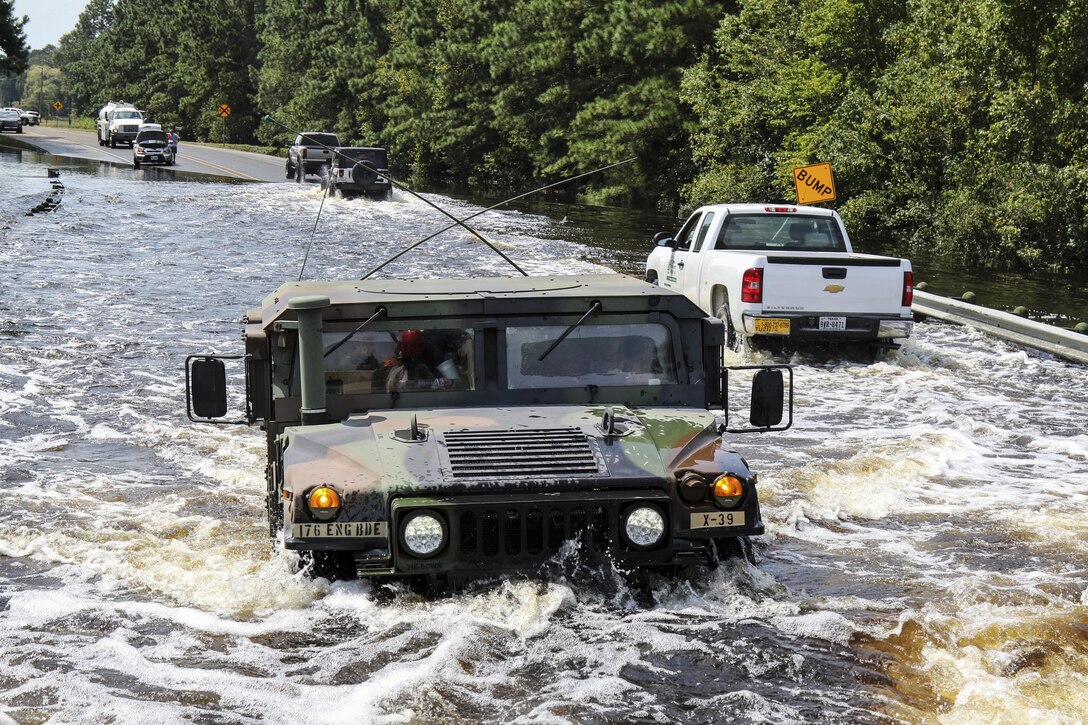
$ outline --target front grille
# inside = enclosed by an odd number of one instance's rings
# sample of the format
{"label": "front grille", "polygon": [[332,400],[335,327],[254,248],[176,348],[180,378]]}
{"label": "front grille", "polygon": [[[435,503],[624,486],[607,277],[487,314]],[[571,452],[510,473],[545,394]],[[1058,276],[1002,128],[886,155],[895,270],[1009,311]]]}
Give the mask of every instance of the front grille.
{"label": "front grille", "polygon": [[604,473],[600,458],[591,439],[579,428],[466,431],[448,432],[443,435],[451,476],[455,479],[482,478],[594,476]]}
{"label": "front grille", "polygon": [[589,554],[596,557],[604,556],[610,548],[614,533],[609,524],[613,517],[603,504],[579,503],[573,506],[495,507],[475,507],[460,513],[457,545],[461,557],[479,562],[496,559],[507,561],[528,559],[542,561],[558,553],[565,541],[579,538]]}

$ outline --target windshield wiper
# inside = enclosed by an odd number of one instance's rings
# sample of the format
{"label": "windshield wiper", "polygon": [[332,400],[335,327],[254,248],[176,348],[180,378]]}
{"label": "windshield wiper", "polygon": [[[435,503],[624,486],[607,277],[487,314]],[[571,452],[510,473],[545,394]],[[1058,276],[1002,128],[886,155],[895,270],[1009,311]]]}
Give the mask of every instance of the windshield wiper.
{"label": "windshield wiper", "polygon": [[588,311],[577,321],[569,327],[549,346],[547,350],[539,356],[538,361],[543,361],[562,341],[585,321],[589,316],[598,312],[603,308],[599,301],[594,301]]}
{"label": "windshield wiper", "polygon": [[386,315],[387,311],[385,307],[379,307],[374,314],[337,342],[325,349],[323,357],[327,357],[338,349],[344,344],[349,341],[352,337],[378,318]]}

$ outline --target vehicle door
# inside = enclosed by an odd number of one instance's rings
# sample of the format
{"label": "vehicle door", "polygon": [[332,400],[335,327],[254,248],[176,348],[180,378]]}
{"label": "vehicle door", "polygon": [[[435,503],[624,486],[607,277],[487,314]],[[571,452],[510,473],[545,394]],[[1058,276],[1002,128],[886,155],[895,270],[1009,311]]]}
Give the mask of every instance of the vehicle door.
{"label": "vehicle door", "polygon": [[693,214],[678,233],[676,245],[673,249],[666,272],[666,286],[682,291],[694,301],[698,301],[701,260],[700,254],[707,239],[709,229],[713,225],[715,214],[712,210]]}
{"label": "vehicle door", "polygon": [[688,219],[674,238],[674,243],[670,244],[670,255],[664,271],[663,286],[681,291],[685,290],[686,276],[686,270],[695,263],[691,251],[695,237],[698,223],[703,215],[703,211],[697,211]]}

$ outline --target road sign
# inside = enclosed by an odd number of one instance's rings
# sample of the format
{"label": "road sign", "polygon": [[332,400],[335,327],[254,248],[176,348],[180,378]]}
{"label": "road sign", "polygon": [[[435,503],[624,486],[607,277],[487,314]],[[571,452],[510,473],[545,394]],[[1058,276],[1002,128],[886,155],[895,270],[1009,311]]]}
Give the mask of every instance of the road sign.
{"label": "road sign", "polygon": [[231,115],[231,109],[229,105],[225,103],[220,103],[217,108],[217,113],[220,117],[225,118]]}
{"label": "road sign", "polygon": [[793,169],[793,173],[798,202],[803,205],[835,200],[836,194],[831,166],[828,162]]}
{"label": "road sign", "polygon": [[52,106],[54,110],[59,112],[63,107],[63,102],[62,104],[59,100],[55,100]]}

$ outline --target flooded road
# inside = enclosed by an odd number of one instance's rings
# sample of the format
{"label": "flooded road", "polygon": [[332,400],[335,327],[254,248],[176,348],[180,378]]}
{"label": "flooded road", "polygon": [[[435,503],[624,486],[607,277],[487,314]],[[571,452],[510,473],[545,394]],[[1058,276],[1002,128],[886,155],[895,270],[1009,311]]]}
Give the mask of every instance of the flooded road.
{"label": "flooded road", "polygon": [[[380,595],[366,582],[313,582],[295,573],[294,555],[269,546],[264,511],[263,439],[257,429],[192,425],[186,420],[182,363],[191,352],[237,353],[240,315],[283,281],[297,278],[320,201],[317,186],[152,182],[121,169],[103,176],[63,166],[64,202],[55,213],[23,216],[49,192],[45,165],[33,154],[0,154],[0,618],[0,721],[147,723],[355,722],[1012,723],[1077,723],[1088,719],[1088,447],[1086,370],[955,327],[923,324],[899,354],[872,365],[796,356],[797,423],[786,433],[737,437],[734,442],[758,471],[768,534],[756,542],[757,561],[657,582],[647,595],[614,582],[508,581],[430,602],[406,592]],[[445,225],[444,218],[418,201],[399,196],[392,203],[326,200],[305,277],[355,278],[393,251]],[[490,212],[475,220],[481,231],[532,273],[601,271],[616,252],[588,245],[578,222],[524,212]],[[389,267],[393,277],[509,273],[500,258],[453,230]],[[432,197],[458,214],[477,210],[470,203]]]}

